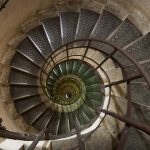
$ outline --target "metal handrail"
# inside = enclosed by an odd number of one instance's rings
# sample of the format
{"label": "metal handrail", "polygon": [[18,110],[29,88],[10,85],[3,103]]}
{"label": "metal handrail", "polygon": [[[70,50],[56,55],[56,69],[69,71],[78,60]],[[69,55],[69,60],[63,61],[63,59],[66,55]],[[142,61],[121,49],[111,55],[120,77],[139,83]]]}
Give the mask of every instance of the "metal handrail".
{"label": "metal handrail", "polygon": [[[150,88],[150,79],[148,75],[140,65],[128,54],[118,47],[109,42],[103,41],[105,40],[87,39],[82,39],[80,40],[75,40],[63,45],[51,53],[51,54],[46,60],[46,62],[49,62],[49,59],[51,59],[53,63],[54,60],[53,60],[56,56],[65,51],[67,55],[66,60],[68,60],[70,56],[68,55],[68,51],[73,48],[86,48],[86,53],[85,51],[84,55],[71,55],[74,56],[82,56],[82,60],[83,62],[84,58],[88,58],[86,55],[87,52],[89,48],[96,50],[102,53],[106,56],[108,56],[102,61],[104,62],[100,64],[97,64],[99,69],[103,63],[106,62],[106,58],[107,59],[111,58],[114,62],[116,62],[121,69],[122,69],[125,76],[125,77],[126,78],[121,81],[117,81],[104,86],[105,87],[107,87],[112,88],[110,87],[116,84],[127,83],[128,97],[127,112],[126,116],[119,116],[119,117],[115,114],[106,110],[99,110],[104,113],[112,116],[116,118],[117,119],[121,120],[126,123],[126,126],[122,135],[124,134],[127,137],[128,126],[132,126],[143,131],[148,134],[150,134],[150,128],[142,124],[141,127],[139,123],[135,122],[130,119],[131,107],[130,88],[130,81],[143,77],[146,81],[149,88]],[[132,77],[128,78],[124,69],[123,68],[123,67],[117,59],[112,56],[117,52],[117,51],[124,55],[130,62],[135,65],[138,70],[140,74],[137,75]],[[16,132],[7,131],[1,131],[0,129],[0,136],[8,138],[26,140],[33,140],[38,137],[36,136],[23,136],[23,135]],[[110,54],[106,53],[106,52],[91,46],[92,41],[93,42],[98,42],[112,46],[115,50]],[[82,41],[88,42],[87,46],[81,46],[69,47],[69,45],[73,45],[75,43],[80,42],[84,42]],[[60,52],[54,57],[53,56],[54,53],[62,48],[65,47],[67,48]],[[42,69],[40,76],[40,80],[43,72],[44,74],[44,69],[45,67],[43,64]],[[93,133],[88,136],[90,136],[95,132],[97,128],[92,132],[90,133]],[[125,143],[124,136],[123,138],[123,142]],[[46,138],[41,138],[41,140],[44,140]],[[84,142],[86,141],[88,137],[84,140]],[[56,65],[54,62],[54,66]],[[51,138],[49,137],[49,139],[53,139]],[[95,61],[93,60],[92,60],[93,62]],[[127,115],[128,117],[128,118],[126,117]],[[122,141],[121,139],[120,143]],[[58,60],[61,61],[63,60]]]}
{"label": "metal handrail", "polygon": [[102,112],[111,116],[117,119],[126,123],[127,124],[129,125],[127,126],[131,126],[136,128],[148,134],[149,136],[150,134],[150,127],[142,123],[138,123],[133,120],[128,118],[128,117],[120,115],[110,111],[102,109],[98,109],[97,108],[98,112]]}
{"label": "metal handrail", "polygon": [[[150,82],[149,78],[147,74],[141,66],[129,55],[125,52],[114,45],[110,43],[107,43],[107,44],[115,48],[115,49],[111,54],[107,54],[104,52],[105,53],[107,57],[102,61],[102,63],[97,66],[96,70],[104,63],[108,60],[107,59],[111,58],[111,59],[115,60],[116,59],[112,56],[118,51],[121,52],[124,56],[128,58],[137,68],[139,71],[141,73],[135,76],[131,76],[133,77],[128,78],[125,71],[124,71],[126,78],[122,80],[114,82],[104,86],[105,87],[110,87],[114,85],[124,83],[126,82],[127,84],[128,89],[130,88],[130,81],[143,77],[144,77],[147,83],[149,88],[150,88]],[[124,129],[122,135],[126,135],[124,136],[122,136],[118,146],[118,149],[121,149],[123,147],[127,138],[127,134],[126,134],[129,129],[127,122],[126,123],[125,131]],[[106,42],[101,40],[89,39],[88,41],[88,45],[86,46],[75,47],[71,47],[70,49],[75,48],[81,48],[86,47],[86,51],[82,59],[83,61],[85,56],[86,59],[86,55],[88,48],[96,49],[97,50],[96,48],[90,47],[91,40],[92,41],[97,41],[102,42],[106,44],[106,43]],[[128,90],[128,95],[129,100],[128,101],[127,116],[130,118],[131,115],[131,105],[130,90]],[[66,44],[67,54],[67,60],[69,59],[68,52],[69,48],[68,48],[70,43],[71,45],[72,43],[71,41],[68,45],[68,43]],[[83,39],[85,40],[77,40],[73,41],[73,43],[79,41],[87,41],[87,39]],[[121,64],[118,65],[121,66],[121,69],[124,70]],[[61,52],[59,52],[56,56],[63,52],[62,50]],[[144,131],[146,132],[150,132],[148,131],[150,129],[146,128],[149,129],[147,130]],[[81,55],[77,55],[75,56],[79,56]],[[129,124],[132,126],[134,125]],[[64,47],[64,46],[65,45],[61,46]],[[129,118],[129,122],[130,120]],[[122,144],[123,142],[124,144]],[[131,121],[132,123],[132,120]]]}
{"label": "metal handrail", "polygon": [[[57,51],[64,47],[65,47],[69,48],[69,45],[79,42],[85,42],[83,41],[88,42],[90,41],[90,43],[93,42],[97,42],[101,43],[106,44],[114,48],[121,53],[136,66],[138,70],[145,79],[148,84],[149,89],[150,87],[150,79],[148,74],[144,71],[143,67],[141,67],[141,65],[136,62],[133,58],[122,49],[115,45],[110,42],[104,40],[100,40],[89,38],[91,39],[81,39],[72,41],[67,43],[56,49],[56,50],[52,52],[50,56],[45,60],[47,60]],[[85,46],[81,46],[73,47],[70,48],[83,48],[86,47],[94,49],[100,51],[100,50],[96,48],[89,45]],[[109,56],[109,54],[103,51],[103,53]],[[111,57],[113,57],[112,55]]]}

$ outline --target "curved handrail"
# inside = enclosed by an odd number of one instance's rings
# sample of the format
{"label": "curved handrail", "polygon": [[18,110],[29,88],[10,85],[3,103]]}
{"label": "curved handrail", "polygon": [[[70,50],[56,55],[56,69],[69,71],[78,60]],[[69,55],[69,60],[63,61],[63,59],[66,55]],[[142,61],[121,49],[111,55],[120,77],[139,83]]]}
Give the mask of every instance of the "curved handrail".
{"label": "curved handrail", "polygon": [[[121,52],[124,55],[135,65],[136,65],[139,71],[143,76],[148,83],[149,88],[150,87],[149,78],[147,74],[144,70],[134,59],[121,49],[109,42],[103,41],[105,40],[89,39],[82,39],[78,40],[75,40],[67,43],[63,45],[54,51],[52,53],[47,59],[48,60],[49,58],[53,58],[52,56],[56,51],[61,49],[65,47],[67,48],[63,50],[62,50],[58,53],[56,54],[54,58],[63,52],[67,49],[67,53],[69,49],[76,48],[91,48],[101,52],[107,56],[109,57],[110,54],[107,53],[101,50],[91,46],[90,45],[89,43],[87,46],[77,46],[69,47],[69,45],[74,43],[84,41],[88,41],[90,43],[94,41],[107,44],[113,47],[117,50]],[[114,61],[118,63],[116,64],[119,64],[119,66],[122,70],[123,71],[124,71],[124,75],[126,73],[125,72],[122,66],[115,58],[111,56],[111,59],[116,60]],[[74,56],[81,56],[83,55],[71,55]],[[130,109],[129,107],[128,110],[128,114],[130,110]],[[96,63],[93,59],[92,61],[95,63]],[[89,58],[85,56],[84,56],[85,58]],[[132,105],[130,104],[132,103],[128,104],[128,105]],[[127,75],[125,75],[126,76],[127,78]],[[61,61],[60,59],[59,61]],[[129,88],[129,85],[128,86]]]}
{"label": "curved handrail", "polygon": [[[107,56],[111,55],[110,54],[106,53],[106,52],[93,47],[89,44],[86,46],[78,46],[69,48],[69,45],[73,44],[73,43],[85,41],[86,42],[98,42],[106,44],[111,46],[121,53],[129,60],[134,64],[139,71],[140,73],[145,79],[147,83],[149,88],[150,88],[150,80],[149,76],[145,71],[142,66],[135,61],[131,56],[120,48],[113,44],[109,42],[103,41],[105,40],[89,39],[82,39],[78,40],[75,40],[67,43],[63,45],[51,53],[51,54],[46,60],[46,61],[50,59],[51,57],[53,60],[52,56],[56,51],[62,49],[60,48],[66,47],[68,52],[69,49],[76,48],[89,48],[97,50]],[[23,135],[16,132],[6,131],[8,130],[4,131],[1,131],[0,129],[0,135],[1,137],[3,132],[4,133],[6,134],[3,134],[3,138],[4,137],[15,139],[19,139],[20,138],[22,140],[31,140],[35,139],[36,136],[32,135],[34,136],[23,136]],[[112,61],[113,60],[119,64],[119,66],[122,70],[123,68],[121,64],[120,65],[117,59],[112,56],[111,57]],[[53,136],[50,138],[53,139]],[[127,106],[129,107],[129,106],[131,103]],[[44,66],[43,64],[42,69]],[[66,50],[65,48],[64,52]],[[14,135],[18,135],[16,136],[14,136]],[[46,138],[42,139],[43,140]],[[81,54],[80,56],[82,56]],[[12,137],[11,135],[12,135],[13,135]],[[85,57],[86,59],[86,56]],[[41,72],[42,74],[42,71]],[[132,127],[132,124],[131,125]]]}
{"label": "curved handrail", "polygon": [[[129,55],[121,49],[111,43],[101,40],[91,39],[84,39],[82,40],[76,40],[63,45],[62,46],[63,48],[66,44],[67,51],[67,53],[69,49],[76,48],[86,48],[84,47],[89,48],[95,49],[99,51],[101,50],[94,48],[96,47],[91,47],[90,44],[87,45],[89,46],[80,46],[68,48],[70,43],[71,44],[74,43],[78,41],[88,41],[89,43],[91,42],[93,41],[102,42],[111,46],[115,48],[115,51],[110,54],[107,53],[103,51],[104,52],[100,51],[103,53],[108,57],[106,58],[110,58],[119,64],[119,66],[122,70],[126,78],[127,76],[127,75],[122,66],[112,55],[118,51],[124,55],[129,60],[134,64],[140,73],[141,74],[136,76],[138,77],[130,77],[134,79],[131,80],[137,79],[135,78],[139,78],[143,76],[145,79],[147,83],[149,88],[150,88],[150,82],[148,74],[144,71],[143,67],[139,64]],[[128,92],[127,90],[128,95],[127,112],[127,114],[126,114],[130,119],[131,111],[131,104],[130,89],[129,91],[130,87],[130,80],[126,80],[127,84],[128,82],[127,86]],[[62,50],[61,52],[59,52],[56,56],[63,52]],[[69,58],[68,54],[67,56],[67,60]],[[90,133],[90,137],[93,133],[93,131],[91,135]],[[80,55],[75,55],[78,56],[82,56]],[[86,58],[85,54],[84,57]],[[99,68],[101,66],[100,64]],[[86,141],[85,139],[84,143]],[[110,87],[112,86],[111,84]],[[59,51],[59,48],[58,49]]]}
{"label": "curved handrail", "polygon": [[[64,44],[51,53],[51,55],[45,60],[48,60],[53,54],[54,53],[58,50],[64,47],[70,47],[68,46],[74,43],[86,41],[87,42],[90,42],[88,41],[93,42],[97,42],[106,44],[114,48],[121,53],[136,66],[139,71],[145,79],[148,84],[149,89],[150,87],[150,80],[149,76],[145,71],[142,66],[138,63],[127,53],[122,49],[115,45],[110,42],[104,40],[100,40],[89,38],[91,39],[81,39],[72,41],[65,44]],[[83,47],[82,48],[86,47],[96,49],[98,48],[95,48],[89,45],[88,45],[86,46],[72,47],[75,48],[79,48]]]}

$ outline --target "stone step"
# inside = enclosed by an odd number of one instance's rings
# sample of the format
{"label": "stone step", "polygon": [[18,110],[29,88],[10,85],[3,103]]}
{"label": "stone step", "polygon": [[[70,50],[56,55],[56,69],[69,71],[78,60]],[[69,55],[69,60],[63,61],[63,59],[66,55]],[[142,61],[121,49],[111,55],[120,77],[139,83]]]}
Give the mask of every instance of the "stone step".
{"label": "stone step", "polygon": [[106,128],[101,127],[100,126],[88,140],[85,144],[85,146],[86,150],[94,150],[98,149],[107,150],[112,150],[113,146],[113,140],[110,133],[109,133],[104,129]]}
{"label": "stone step", "polygon": [[7,139],[0,144],[0,149],[3,150],[24,150],[24,144],[21,142],[17,140],[13,140]]}
{"label": "stone step", "polygon": [[136,129],[131,127],[129,130],[129,133],[127,141],[125,146],[125,150],[129,150],[133,149],[140,150],[149,150],[150,144],[150,139],[149,135],[146,134]]}

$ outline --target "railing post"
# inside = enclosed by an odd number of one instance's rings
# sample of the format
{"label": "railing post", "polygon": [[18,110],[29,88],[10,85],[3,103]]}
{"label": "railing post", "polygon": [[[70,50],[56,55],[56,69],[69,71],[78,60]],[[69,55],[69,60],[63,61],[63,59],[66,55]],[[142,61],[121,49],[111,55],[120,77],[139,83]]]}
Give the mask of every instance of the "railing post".
{"label": "railing post", "polygon": [[96,70],[101,66],[110,58],[117,52],[117,49],[116,49],[106,57],[95,69]]}
{"label": "railing post", "polygon": [[67,44],[66,46],[66,50],[67,60],[69,60],[69,55],[68,51],[69,49]]}
{"label": "railing post", "polygon": [[121,137],[118,145],[116,150],[123,150],[125,146],[127,140],[130,127],[129,126],[125,126],[125,128],[123,129]]}
{"label": "railing post", "polygon": [[43,129],[39,134],[37,137],[36,136],[34,140],[27,150],[34,150],[34,149],[38,143],[45,133],[47,129],[45,128],[43,128]]}
{"label": "railing post", "polygon": [[54,65],[55,65],[55,62],[52,56],[51,55],[51,59]]}
{"label": "railing post", "polygon": [[[130,126],[129,126],[126,124],[123,130],[121,135],[120,140],[119,142],[116,150],[120,150],[124,149],[125,146],[128,138],[128,134],[129,132]],[[131,92],[130,85],[130,81],[127,81],[127,101],[128,99],[127,104],[127,108],[126,117],[131,118],[131,110],[132,106],[131,99]]]}
{"label": "railing post", "polygon": [[74,123],[77,135],[78,142],[79,150],[85,150],[85,145],[83,141],[82,140],[82,139],[79,126],[77,122],[76,117]]}
{"label": "railing post", "polygon": [[87,53],[91,43],[91,39],[90,41],[89,39],[88,44],[86,48],[85,52],[82,58],[82,62],[83,61]]}

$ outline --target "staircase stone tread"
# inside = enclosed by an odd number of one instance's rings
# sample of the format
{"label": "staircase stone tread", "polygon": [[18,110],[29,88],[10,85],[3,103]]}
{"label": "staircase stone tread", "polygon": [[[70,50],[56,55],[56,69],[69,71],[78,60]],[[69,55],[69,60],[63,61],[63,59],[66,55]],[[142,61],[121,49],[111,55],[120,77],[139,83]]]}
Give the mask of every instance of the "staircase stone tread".
{"label": "staircase stone tread", "polygon": [[58,112],[54,112],[54,113],[50,121],[48,126],[47,127],[48,131],[54,135],[57,135],[58,131],[58,124],[60,120],[60,114],[62,113]]}
{"label": "staircase stone tread", "polygon": [[[149,47],[150,43],[149,45],[150,41],[149,43],[150,39],[150,34],[146,34],[148,35],[143,36],[143,38],[142,38],[136,42],[132,45],[123,50],[138,62],[139,62],[150,59],[150,52]],[[119,52],[118,51],[115,55],[114,53],[114,57],[124,66],[132,64],[124,55]]]}
{"label": "staircase stone tread", "polygon": [[63,44],[67,43],[74,40],[75,39],[75,35],[77,26],[78,18],[79,14],[74,12],[61,12],[60,15],[61,28],[62,38]]}
{"label": "staircase stone tread", "polygon": [[40,53],[39,52],[28,38],[25,38],[19,45],[17,48],[17,50],[21,52],[25,55],[31,59],[36,63],[41,66],[43,65],[44,61],[44,60]]}
{"label": "staircase stone tread", "polygon": [[110,134],[108,132],[107,133],[103,127],[99,127],[94,133],[88,141],[87,141],[85,145],[86,145],[86,150],[94,150],[99,148],[104,149],[111,150],[113,146],[113,144],[112,146],[113,140]]}
{"label": "staircase stone tread", "polygon": [[12,60],[10,64],[12,64],[10,65],[21,69],[22,69],[31,73],[37,75],[37,74],[39,70],[40,69],[36,66],[30,61],[28,61],[28,59],[21,55],[22,54],[16,53]]}
{"label": "staircase stone tread", "polygon": [[130,43],[136,39],[142,36],[142,34],[140,32],[129,19],[126,19],[120,27],[116,32],[114,36],[113,36],[108,40],[110,41],[117,45],[121,47],[123,47]]}
{"label": "staircase stone tread", "polygon": [[131,118],[137,122],[143,123],[144,124],[148,126],[150,126],[150,109],[141,105],[140,105],[137,103],[132,103],[132,111]]}
{"label": "staircase stone tread", "polygon": [[79,15],[78,25],[77,28],[76,35],[76,39],[84,39],[89,37],[98,19],[100,15],[98,13],[85,9],[81,9],[81,11]]}
{"label": "staircase stone tread", "polygon": [[138,102],[142,104],[150,106],[150,104],[149,100],[150,94],[148,86],[143,84],[131,84],[131,99],[136,102]]}
{"label": "staircase stone tread", "polygon": [[15,101],[15,106],[18,112],[20,112],[20,113],[25,110],[32,106],[39,104],[41,101],[38,95],[37,96],[30,98],[25,99],[20,101]]}
{"label": "staircase stone tread", "polygon": [[89,37],[93,38],[100,39],[105,39],[119,26],[121,22],[122,21],[111,13],[107,12],[109,11],[104,10],[101,17],[98,21],[94,30],[92,33],[93,34]]}
{"label": "staircase stone tread", "polygon": [[[39,130],[42,130],[45,126],[47,123],[47,122],[50,118],[50,117],[53,113],[53,111],[49,109],[47,109],[47,111],[43,113],[41,117],[37,120],[35,120],[37,121],[33,123],[33,126]],[[48,132],[49,132],[49,131],[48,130]]]}
{"label": "staircase stone tread", "polygon": [[37,78],[34,77],[29,74],[25,73],[24,72],[12,69],[11,70],[9,77],[9,83],[13,83],[11,82],[16,83],[23,83],[36,84]]}
{"label": "staircase stone tread", "polygon": [[23,118],[25,119],[27,123],[32,124],[33,120],[43,111],[45,110],[46,106],[45,107],[44,103],[40,103],[42,104],[36,106],[33,108],[22,114]]}
{"label": "staircase stone tread", "polygon": [[38,90],[36,86],[36,88],[34,87],[25,87],[27,86],[21,87],[15,86],[11,86],[10,89],[12,98],[14,99],[24,96],[28,95],[32,95],[38,93]]}
{"label": "staircase stone tread", "polygon": [[132,128],[130,128],[129,131],[129,133],[127,141],[125,146],[125,150],[135,149],[138,150],[148,150],[150,146],[149,141],[150,139],[146,139],[146,138],[141,132],[136,129]]}
{"label": "staircase stone tread", "polygon": [[43,26],[48,39],[50,43],[53,50],[54,50],[61,46],[62,44],[61,32],[60,23],[60,18],[58,17],[54,17],[52,18],[43,20],[42,23]]}
{"label": "staircase stone tread", "polygon": [[49,56],[52,51],[52,50],[49,43],[43,28],[42,26],[39,26],[29,32],[28,35],[31,40],[33,43],[42,54],[46,58]]}

